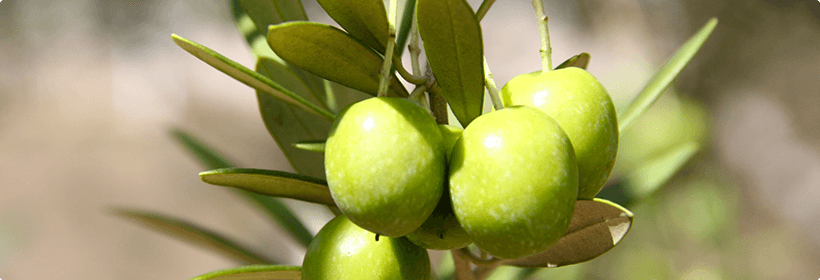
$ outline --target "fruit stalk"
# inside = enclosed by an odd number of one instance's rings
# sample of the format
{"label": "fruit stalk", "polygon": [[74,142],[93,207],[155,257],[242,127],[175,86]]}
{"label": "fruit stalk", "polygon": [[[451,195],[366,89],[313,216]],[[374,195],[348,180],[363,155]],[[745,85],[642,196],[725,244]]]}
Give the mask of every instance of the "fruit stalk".
{"label": "fruit stalk", "polygon": [[550,43],[549,33],[548,28],[548,17],[545,15],[542,0],[532,0],[533,7],[536,13],[538,20],[539,29],[541,38],[541,47],[540,52],[542,59],[542,71],[545,72],[552,70],[552,51]]}
{"label": "fruit stalk", "polygon": [[397,7],[397,0],[390,0],[390,10],[388,18],[389,26],[389,35],[384,58],[384,62],[380,74],[380,82],[377,96],[382,97],[386,96],[391,74],[393,55],[396,43],[395,41],[396,37],[396,31],[394,25]]}

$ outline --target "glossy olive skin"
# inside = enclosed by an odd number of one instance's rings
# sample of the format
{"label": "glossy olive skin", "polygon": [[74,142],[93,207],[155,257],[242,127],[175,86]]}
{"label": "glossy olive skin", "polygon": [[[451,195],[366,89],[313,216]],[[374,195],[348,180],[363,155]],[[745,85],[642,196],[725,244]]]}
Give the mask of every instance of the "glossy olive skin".
{"label": "glossy olive skin", "polygon": [[556,120],[569,137],[575,150],[578,165],[579,179],[578,199],[589,199],[594,197],[605,184],[613,168],[618,150],[619,135],[616,112],[610,96],[596,78],[582,68],[569,67],[546,72],[539,71],[517,76],[510,80],[501,90],[502,100],[505,106],[518,105],[527,105],[541,109]]}
{"label": "glossy olive skin", "polygon": [[[449,186],[445,185],[443,194],[438,204],[433,212],[421,226],[406,236],[412,242],[426,249],[443,250],[448,250],[462,248],[472,243],[472,241],[464,230],[459,224],[457,218],[453,212],[449,192]],[[461,134],[463,130],[457,127],[449,125],[439,125],[443,136],[446,149],[446,158],[449,159],[452,153],[452,149]],[[444,184],[448,184],[447,179]]]}
{"label": "glossy olive skin", "polygon": [[403,236],[418,228],[434,210],[443,191],[446,163],[441,133],[434,119],[422,108],[403,98],[378,97],[368,99],[351,105],[341,112],[332,126],[325,148],[325,168],[329,188],[336,205],[348,218],[359,226],[375,233],[393,237]]}
{"label": "glossy olive skin", "polygon": [[525,257],[545,250],[559,239],[566,230],[573,212],[577,194],[578,182],[577,166],[572,146],[569,139],[557,122],[540,110],[526,106],[514,106],[479,116],[466,128],[454,147],[449,167],[450,193],[454,212],[460,224],[479,248],[497,257],[507,259]]}
{"label": "glossy olive skin", "polygon": [[430,278],[431,272],[430,260],[427,251],[403,238],[393,238],[381,235],[376,241],[376,234],[358,227],[341,214],[329,222],[322,228],[308,247],[302,266],[302,280],[334,280],[349,279],[353,280],[380,279],[414,279],[425,280]]}

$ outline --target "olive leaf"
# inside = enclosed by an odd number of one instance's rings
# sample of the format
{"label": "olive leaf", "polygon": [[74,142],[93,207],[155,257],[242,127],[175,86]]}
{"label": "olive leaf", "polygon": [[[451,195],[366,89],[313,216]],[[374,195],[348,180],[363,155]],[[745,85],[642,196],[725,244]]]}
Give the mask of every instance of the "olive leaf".
{"label": "olive leaf", "polygon": [[232,187],[264,195],[290,198],[309,202],[330,205],[334,207],[335,203],[332,198],[326,181],[312,177],[279,171],[254,169],[236,168],[222,168],[199,173],[200,178],[205,182],[214,185]]}
{"label": "olive leaf", "polygon": [[[237,190],[239,195],[247,199],[263,209],[281,226],[300,242],[303,246],[307,247],[312,240],[313,236],[291,210],[276,198],[261,195],[245,191]],[[223,157],[196,138],[188,133],[180,129],[173,129],[171,133],[174,139],[178,141],[189,152],[199,159],[206,168],[215,169],[232,167],[232,164]]]}
{"label": "olive leaf", "polygon": [[472,9],[465,0],[417,0],[417,17],[418,27],[429,63],[442,92],[454,114],[461,124],[465,127],[474,119],[482,113],[483,106],[484,90],[483,46],[481,28]]}
{"label": "olive leaf", "polygon": [[331,18],[336,22],[353,37],[378,52],[384,54],[389,35],[389,30],[386,9],[382,0],[318,0],[318,2]]}
{"label": "olive leaf", "polygon": [[302,274],[301,267],[295,266],[267,265],[252,265],[214,271],[191,279],[192,280],[267,280],[271,279],[284,280],[302,280]]}
{"label": "olive leaf", "polygon": [[650,195],[662,186],[674,175],[698,152],[699,146],[697,142],[693,141],[679,145],[668,152],[660,156],[642,164],[638,168],[627,175],[626,179],[631,190],[632,195],[638,198],[642,198]]}
{"label": "olive leaf", "polygon": [[525,267],[557,267],[584,262],[598,257],[617,245],[628,232],[632,224],[633,214],[625,208],[606,200],[596,198],[592,200],[578,200],[569,226],[564,236],[560,238],[557,242],[544,252],[523,258],[505,261],[504,264]]}
{"label": "olive leaf", "polygon": [[305,150],[307,151],[318,152],[323,153],[325,150],[325,141],[300,141],[302,142],[295,143],[293,146],[299,149]]}
{"label": "olive leaf", "polygon": [[201,227],[179,219],[159,214],[137,210],[120,208],[114,208],[111,212],[116,216],[127,219],[189,243],[202,247],[245,264],[269,264],[277,262],[254,252],[223,236]]}
{"label": "olive leaf", "polygon": [[680,48],[654,75],[643,89],[619,118],[619,130],[623,136],[625,130],[629,128],[636,119],[648,110],[651,105],[656,101],[662,93],[678,75],[699,50],[716,26],[718,22],[717,18],[712,18],[694,35],[683,44]]}
{"label": "olive leaf", "polygon": [[284,101],[297,106],[309,112],[319,115],[328,119],[333,119],[334,115],[328,111],[306,100],[302,97],[288,90],[277,84],[268,78],[241,65],[204,46],[174,34],[172,36],[175,43],[182,48],[196,57],[224,73],[251,87]]}
{"label": "olive leaf", "polygon": [[586,54],[585,52],[578,55],[576,55],[568,59],[556,67],[555,69],[560,69],[570,67],[576,67],[584,69],[586,69],[590,60],[591,56],[587,53]]}
{"label": "olive leaf", "polygon": [[[271,26],[267,38],[270,46],[278,56],[290,64],[321,77],[346,86],[373,95],[377,95],[379,83],[379,75],[384,59],[376,52],[360,43],[354,38],[343,31],[325,24],[310,22],[293,22]],[[388,90],[388,96],[400,96],[405,97],[409,94],[394,74]]]}
{"label": "olive leaf", "polygon": [[[328,120],[305,112],[261,92],[257,91],[257,96],[262,118],[267,129],[273,137],[293,168],[300,174],[321,178],[325,176],[323,165],[324,159],[323,154],[312,153],[293,147],[294,143],[301,140],[316,140],[325,139],[332,123]],[[302,80],[286,66],[272,59],[260,57],[256,65],[256,71],[275,81],[281,81],[283,86],[290,88],[296,93],[307,98],[317,98],[310,95],[310,90]]]}

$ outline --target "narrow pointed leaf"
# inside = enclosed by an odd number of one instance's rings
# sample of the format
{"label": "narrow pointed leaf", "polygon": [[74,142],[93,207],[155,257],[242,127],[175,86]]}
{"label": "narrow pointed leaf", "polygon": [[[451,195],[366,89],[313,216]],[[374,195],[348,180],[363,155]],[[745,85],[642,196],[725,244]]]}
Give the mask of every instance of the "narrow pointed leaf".
{"label": "narrow pointed leaf", "polygon": [[331,18],[335,21],[353,37],[357,39],[364,44],[382,54],[384,54],[389,35],[389,30],[387,16],[385,6],[383,0],[318,0],[318,2]]}
{"label": "narrow pointed leaf", "polygon": [[[313,236],[289,208],[276,198],[245,191],[237,190],[239,195],[247,199],[256,205],[263,208],[275,221],[287,231],[304,246],[308,246],[312,240]],[[171,133],[174,138],[181,144],[192,154],[198,158],[205,167],[213,169],[232,167],[232,164],[226,160],[212,149],[188,133],[179,129],[174,129]]]}
{"label": "narrow pointed leaf", "polygon": [[580,263],[591,260],[603,254],[620,243],[631,227],[633,218],[633,214],[621,206],[605,200],[596,198],[592,200],[580,200],[576,201],[576,207],[567,232],[559,241],[544,252],[524,258],[506,261],[505,264],[523,267],[557,267]]}
{"label": "narrow pointed leaf", "polygon": [[576,67],[584,69],[586,69],[590,60],[591,56],[587,53],[582,53],[578,55],[576,55],[565,61],[555,68],[558,69],[570,67]]}
{"label": "narrow pointed leaf", "polygon": [[241,65],[204,46],[173,34],[172,37],[175,43],[182,48],[196,57],[224,73],[243,83],[260,91],[306,110],[329,119],[334,119],[334,115],[277,84],[268,78]]}
{"label": "narrow pointed leaf", "polygon": [[418,27],[429,63],[443,94],[459,122],[465,127],[474,119],[482,113],[484,92],[483,46],[480,26],[471,7],[465,0],[417,0],[417,17]]}
{"label": "narrow pointed leaf", "polygon": [[295,266],[265,265],[251,265],[215,271],[190,279],[193,280],[269,280],[273,279],[280,280],[301,280],[302,276],[301,267]]}
{"label": "narrow pointed leaf", "polygon": [[[321,178],[325,177],[324,164],[324,155],[302,150],[293,146],[297,141],[308,140],[325,140],[331,125],[330,121],[306,112],[261,92],[257,91],[257,95],[260,110],[265,126],[287,158],[292,167],[300,174]],[[276,81],[282,81],[283,85],[293,89],[295,93],[315,101],[310,94],[310,89],[286,66],[272,59],[262,57],[257,61],[256,71]]]}
{"label": "narrow pointed leaf", "polygon": [[254,169],[234,168],[224,168],[199,173],[200,178],[205,182],[210,184],[237,188],[264,195],[290,198],[315,203],[330,205],[335,205],[328,188],[326,181],[307,176],[279,171]]}
{"label": "narrow pointed leaf", "polygon": [[633,195],[638,198],[642,198],[650,195],[656,191],[674,175],[696,154],[699,149],[699,145],[695,142],[689,142],[681,145],[662,155],[643,164],[631,173],[627,175],[627,180]]}
{"label": "narrow pointed leaf", "polygon": [[323,153],[325,150],[325,141],[304,141],[293,144],[296,148],[308,151],[317,152]]}
{"label": "narrow pointed leaf", "polygon": [[[281,24],[270,27],[267,39],[269,44],[276,54],[290,64],[321,77],[348,87],[356,89],[375,96],[378,92],[379,80],[379,74],[384,60],[378,53],[363,45],[343,31],[331,26],[319,23],[307,22],[294,22]],[[393,74],[388,92],[389,96],[407,96],[408,94],[406,90],[395,75]]]}
{"label": "narrow pointed leaf", "polygon": [[112,210],[114,215],[124,218],[161,232],[165,234],[200,247],[204,248],[243,263],[250,264],[266,264],[277,263],[275,261],[256,253],[219,234],[182,220],[164,215],[136,210],[116,208]]}
{"label": "narrow pointed leaf", "polygon": [[623,132],[656,101],[662,93],[678,75],[699,50],[716,26],[718,22],[716,18],[712,18],[694,35],[686,42],[680,48],[655,74],[632,102],[623,114],[619,118],[619,130],[623,136]]}
{"label": "narrow pointed leaf", "polygon": [[[268,46],[266,38],[268,26],[287,21],[306,21],[307,17],[300,0],[286,0],[282,1],[264,0],[231,0],[232,14],[238,28],[242,33],[258,58],[264,57],[272,59],[281,64],[285,63]],[[324,104],[323,108],[334,108],[333,96],[328,96],[323,91],[323,79],[297,68],[286,66],[292,73],[298,76],[300,81],[304,83],[310,90],[311,95],[319,100],[317,104]],[[282,80],[272,79],[277,83],[290,90],[296,91]],[[312,102],[317,102],[310,99],[307,99]]]}

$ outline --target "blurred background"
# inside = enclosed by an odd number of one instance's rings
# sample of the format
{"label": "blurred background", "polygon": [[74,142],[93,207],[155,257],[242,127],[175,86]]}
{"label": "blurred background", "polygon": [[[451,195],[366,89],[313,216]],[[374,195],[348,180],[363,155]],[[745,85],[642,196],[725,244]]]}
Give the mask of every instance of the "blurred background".
{"label": "blurred background", "polygon": [[[231,19],[227,1],[121,1],[81,0],[76,1],[8,0],[0,2],[0,266],[1,279],[186,279],[236,263],[108,214],[111,206],[125,206],[170,214],[217,231],[297,265],[304,251],[261,213],[224,188],[204,184],[196,174],[204,169],[168,136],[174,126],[192,132],[239,166],[288,171],[292,170],[261,122],[253,90],[208,66],[174,45],[169,36],[174,33],[199,42],[249,67],[254,59]],[[820,15],[820,3],[813,0],[696,0],[678,1],[646,0],[547,0],[546,5],[556,63],[584,51],[593,56],[588,70],[605,85],[621,111],[670,55],[712,16],[721,21],[698,55],[654,107],[623,136],[617,166],[606,194],[617,200],[619,195],[640,193],[619,181],[644,163],[692,140],[700,144],[701,150],[663,189],[621,201],[636,214],[632,231],[620,245],[598,259],[580,265],[525,272],[532,279],[815,279],[820,277],[820,153]],[[516,75],[540,69],[539,36],[530,0],[498,1],[482,22],[486,56],[499,86]],[[315,233],[331,216],[306,203],[288,202]],[[311,20],[332,23],[314,0],[303,1]],[[481,1],[469,1],[475,9]]]}

